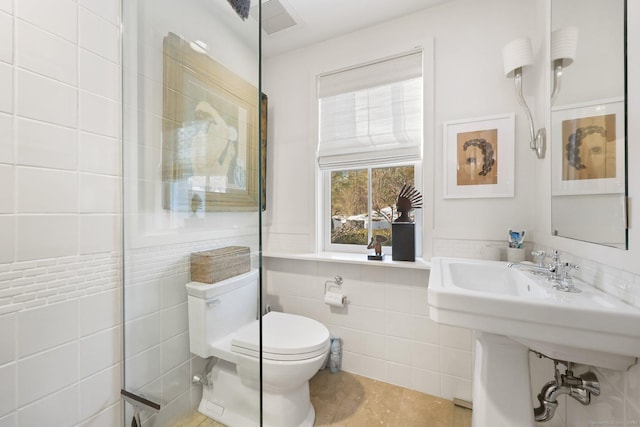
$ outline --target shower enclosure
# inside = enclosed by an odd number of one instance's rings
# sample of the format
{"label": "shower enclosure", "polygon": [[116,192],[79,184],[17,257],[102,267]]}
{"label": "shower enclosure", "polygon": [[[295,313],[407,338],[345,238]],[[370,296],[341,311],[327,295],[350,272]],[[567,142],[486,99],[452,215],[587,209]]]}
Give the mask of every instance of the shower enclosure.
{"label": "shower enclosure", "polygon": [[[261,230],[261,166],[260,109],[265,101],[260,98],[260,39],[259,6],[255,1],[249,17],[241,18],[227,0],[127,0],[122,2],[123,54],[123,188],[124,214],[123,361],[124,426],[172,427],[196,412],[202,393],[202,385],[193,382],[194,376],[204,377],[208,361],[190,353],[186,284],[190,281],[190,257],[192,253],[231,246],[249,247],[252,268],[260,268]],[[246,397],[249,406],[259,407],[260,389]],[[254,296],[261,307],[260,294]],[[261,423],[257,413],[256,426]]]}

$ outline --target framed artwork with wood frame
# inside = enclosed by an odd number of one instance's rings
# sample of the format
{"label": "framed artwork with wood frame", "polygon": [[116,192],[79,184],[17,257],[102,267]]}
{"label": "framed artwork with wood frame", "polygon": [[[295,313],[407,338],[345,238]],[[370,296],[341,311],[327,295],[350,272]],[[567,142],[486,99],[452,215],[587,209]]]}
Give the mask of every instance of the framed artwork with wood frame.
{"label": "framed artwork with wood frame", "polygon": [[514,137],[515,117],[513,113],[493,116],[445,122],[443,126],[444,152],[444,198],[477,198],[514,197]]}
{"label": "framed artwork with wood frame", "polygon": [[163,208],[178,211],[191,211],[195,216],[197,212],[228,211],[249,211],[259,209],[258,182],[259,159],[258,152],[260,95],[255,87],[204,53],[199,51],[175,34],[169,33],[164,40],[164,66],[162,166]]}
{"label": "framed artwork with wood frame", "polygon": [[552,107],[552,195],[612,194],[625,192],[625,132],[624,128],[625,112],[624,101],[620,98],[612,98],[584,103]]}

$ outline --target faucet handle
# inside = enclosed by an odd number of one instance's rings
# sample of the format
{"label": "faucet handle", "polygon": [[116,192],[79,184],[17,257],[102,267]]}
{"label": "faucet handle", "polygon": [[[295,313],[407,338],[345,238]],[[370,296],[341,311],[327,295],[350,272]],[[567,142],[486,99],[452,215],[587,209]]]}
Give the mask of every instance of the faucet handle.
{"label": "faucet handle", "polygon": [[540,250],[536,251],[532,251],[531,254],[533,257],[534,261],[538,266],[542,267],[544,259],[547,258],[548,254],[544,251]]}

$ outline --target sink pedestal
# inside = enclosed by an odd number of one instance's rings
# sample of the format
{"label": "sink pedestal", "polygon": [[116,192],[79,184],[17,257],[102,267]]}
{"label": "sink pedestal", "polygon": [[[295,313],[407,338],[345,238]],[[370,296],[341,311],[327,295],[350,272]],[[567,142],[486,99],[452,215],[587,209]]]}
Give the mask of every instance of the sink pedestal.
{"label": "sink pedestal", "polygon": [[473,390],[473,404],[472,427],[487,427],[498,426],[521,427],[535,427],[532,398],[528,355],[529,351],[527,347],[504,336],[476,331],[476,354]]}

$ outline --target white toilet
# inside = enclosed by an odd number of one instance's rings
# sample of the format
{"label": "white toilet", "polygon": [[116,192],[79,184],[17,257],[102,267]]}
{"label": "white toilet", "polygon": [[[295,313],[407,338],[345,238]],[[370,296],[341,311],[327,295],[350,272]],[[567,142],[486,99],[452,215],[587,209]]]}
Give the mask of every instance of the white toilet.
{"label": "white toilet", "polygon": [[[260,419],[260,325],[257,319],[258,270],[254,269],[245,274],[212,284],[193,282],[187,284],[188,300],[190,351],[203,358],[214,356],[212,369],[207,374],[208,384],[203,385],[203,395],[199,408],[200,412],[217,421],[232,427],[258,426]],[[269,427],[284,427],[313,426],[315,411],[310,401],[308,380],[323,366],[329,351],[330,335],[326,327],[317,321],[301,316],[276,312],[270,312],[262,317],[262,379],[263,425]]]}

